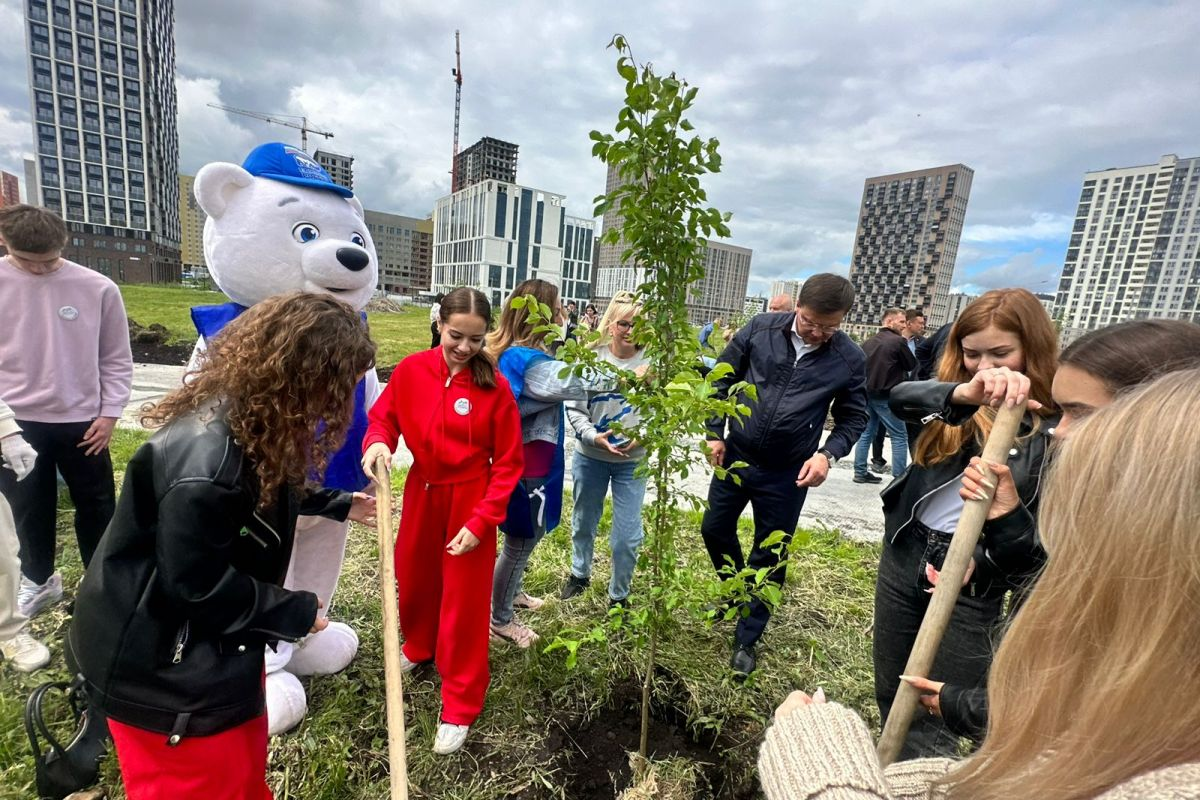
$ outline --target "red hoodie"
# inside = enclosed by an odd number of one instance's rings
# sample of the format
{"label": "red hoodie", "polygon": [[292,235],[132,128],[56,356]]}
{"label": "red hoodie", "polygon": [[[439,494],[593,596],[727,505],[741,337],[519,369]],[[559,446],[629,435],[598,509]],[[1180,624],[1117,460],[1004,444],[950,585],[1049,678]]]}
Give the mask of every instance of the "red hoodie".
{"label": "red hoodie", "polygon": [[364,453],[371,444],[379,442],[394,450],[400,435],[414,456],[414,475],[428,485],[461,483],[488,475],[487,490],[465,525],[478,537],[505,519],[509,498],[523,472],[523,462],[520,420],[515,400],[506,380],[497,370],[497,386],[489,390],[475,385],[470,368],[462,369],[452,377],[440,347],[410,355],[398,364],[381,396],[370,409],[368,429],[362,445]]}

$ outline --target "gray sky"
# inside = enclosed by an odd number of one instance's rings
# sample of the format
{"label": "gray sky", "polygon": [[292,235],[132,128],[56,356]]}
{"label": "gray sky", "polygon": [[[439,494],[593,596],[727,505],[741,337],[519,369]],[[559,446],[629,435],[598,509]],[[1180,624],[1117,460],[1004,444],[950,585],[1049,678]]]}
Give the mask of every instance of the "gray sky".
{"label": "gray sky", "polygon": [[[637,56],[701,89],[691,118],[700,135],[720,138],[725,170],[707,181],[711,203],[733,213],[731,242],[754,249],[750,292],[766,292],[770,280],[848,269],[863,181],[870,176],[962,161],[976,171],[953,285],[970,290],[1012,285],[1054,290],[1084,170],[1152,163],[1165,153],[1200,156],[1200,6],[1193,2],[983,2],[912,0],[905,2],[625,2],[577,4],[532,1],[370,2],[366,0],[176,0],[176,44],[181,172],[192,173],[211,160],[240,162],[255,144],[274,140],[298,143],[298,132],[207,108],[210,101],[259,111],[308,115],[311,124],[336,133],[327,148],[354,156],[356,190],[368,208],[423,217],[448,189],[453,117],[454,30],[462,29],[464,79],[461,141],[464,148],[486,134],[520,144],[518,182],[567,195],[568,213],[586,217],[604,185],[604,166],[590,157],[589,130],[612,130],[623,91],[607,44],[614,32],[626,34]],[[22,157],[33,149],[21,1],[0,0],[0,168],[23,176]]]}

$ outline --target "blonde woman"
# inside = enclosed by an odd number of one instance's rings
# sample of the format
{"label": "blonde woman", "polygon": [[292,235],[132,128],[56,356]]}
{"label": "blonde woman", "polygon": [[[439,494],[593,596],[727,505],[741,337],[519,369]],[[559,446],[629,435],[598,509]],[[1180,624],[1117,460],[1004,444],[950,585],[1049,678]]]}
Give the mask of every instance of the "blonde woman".
{"label": "blonde woman", "polygon": [[[591,393],[586,401],[574,401],[567,405],[567,416],[577,440],[573,465],[572,566],[560,596],[565,601],[582,593],[590,583],[594,543],[605,497],[612,483],[613,513],[610,537],[612,564],[608,593],[610,606],[625,605],[643,536],[641,515],[647,479],[635,473],[646,453],[641,445],[614,431],[611,425],[615,422],[627,427],[637,423],[636,414],[619,390]],[[598,327],[602,337],[593,345],[600,360],[630,371],[644,370],[647,363],[644,353],[632,341],[632,330],[640,310],[631,293],[621,292],[610,302]]]}
{"label": "blonde woman", "polygon": [[798,691],[780,707],[760,754],[759,771],[768,800],[831,798],[949,797],[982,800],[1021,797],[1072,800],[1083,798],[1200,798],[1200,684],[1196,653],[1200,645],[1200,540],[1195,527],[1200,515],[1200,392],[1200,369],[1173,372],[1101,409],[1076,427],[1051,466],[1039,526],[1048,558],[1045,569],[1000,646],[989,681],[990,727],[980,750],[968,760],[922,759],[880,768],[865,724],[845,707],[814,701]]}

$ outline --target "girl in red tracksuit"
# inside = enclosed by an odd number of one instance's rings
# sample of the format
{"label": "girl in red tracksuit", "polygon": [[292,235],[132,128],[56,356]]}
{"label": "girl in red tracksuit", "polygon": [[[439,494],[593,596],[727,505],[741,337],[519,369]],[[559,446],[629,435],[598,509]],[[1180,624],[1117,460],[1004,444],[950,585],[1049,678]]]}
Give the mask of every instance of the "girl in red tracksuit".
{"label": "girl in red tracksuit", "polygon": [[396,367],[386,388],[369,413],[370,424],[364,440],[363,469],[371,476],[377,458],[384,455],[390,468],[392,450],[402,435],[414,458],[405,487],[395,554],[400,624],[405,639],[400,666],[407,673],[423,662],[434,661],[442,679],[443,711],[433,751],[445,755],[461,748],[469,729],[482,710],[488,680],[489,604],[496,549],[496,527],[505,517],[508,500],[523,471],[520,420],[512,391],[482,349],[491,321],[491,305],[480,291],[461,286],[444,297],[439,314],[441,346],[408,356]]}

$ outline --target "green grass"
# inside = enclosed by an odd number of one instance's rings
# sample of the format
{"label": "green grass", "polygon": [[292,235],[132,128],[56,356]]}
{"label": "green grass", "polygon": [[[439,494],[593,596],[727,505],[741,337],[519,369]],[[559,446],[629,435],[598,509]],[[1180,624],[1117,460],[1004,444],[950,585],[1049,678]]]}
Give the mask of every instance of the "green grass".
{"label": "green grass", "polygon": [[[178,286],[123,284],[120,288],[125,304],[128,317],[145,327],[157,322],[166,327],[170,333],[169,343],[190,343],[195,341],[196,335],[190,316],[190,307],[197,305],[210,305],[228,302],[228,298],[220,292]],[[368,322],[372,335],[378,346],[377,363],[379,367],[391,367],[405,356],[429,346],[428,308],[417,307],[394,313],[368,312]]]}
{"label": "green grass", "polygon": [[[680,611],[663,644],[655,697],[681,711],[694,731],[721,732],[723,750],[711,756],[748,776],[753,769],[763,729],[774,708],[791,689],[823,687],[829,696],[861,711],[871,724],[877,723],[871,686],[870,631],[876,548],[842,540],[835,532],[800,531],[801,546],[790,565],[784,604],[775,616],[760,651],[759,672],[745,687],[731,682],[727,669],[731,632],[727,623],[714,627]],[[413,798],[550,798],[562,796],[563,764],[555,762],[547,742],[570,736],[570,722],[604,715],[615,686],[638,673],[627,632],[614,631],[603,642],[583,645],[577,669],[567,669],[561,652],[494,647],[491,654],[492,681],[485,710],[462,753],[447,758],[430,752],[440,706],[436,675],[427,671],[405,679],[408,762]],[[354,526],[333,614],[358,629],[362,643],[358,659],[342,674],[313,679],[309,687],[309,717],[295,732],[271,740],[269,779],[277,797],[325,800],[387,797],[387,748],[375,532]],[[20,719],[25,696],[42,681],[66,678],[60,646],[68,621],[65,602],[38,616],[32,632],[52,647],[53,667],[25,676],[0,663],[0,799],[32,797],[32,765]],[[593,583],[583,596],[566,604],[553,599],[540,613],[520,612],[548,644],[558,632],[586,628],[606,613],[607,553],[599,543]],[[570,532],[560,525],[535,551],[525,585],[531,593],[555,598],[569,567]],[[691,796],[696,767],[685,759],[665,759],[644,779],[639,796]],[[82,575],[65,499],[60,508],[58,561],[69,602]],[[689,569],[711,570],[698,534],[698,516],[691,515],[681,538],[681,557]],[[118,473],[146,433],[121,430],[113,442]],[[110,798],[123,799],[116,762],[110,758],[104,773]],[[638,603],[645,576],[635,577],[633,600]],[[606,511],[600,535],[606,538],[609,515]],[[400,494],[404,473],[397,473],[396,495]],[[741,535],[749,539],[749,521],[743,521]]]}

